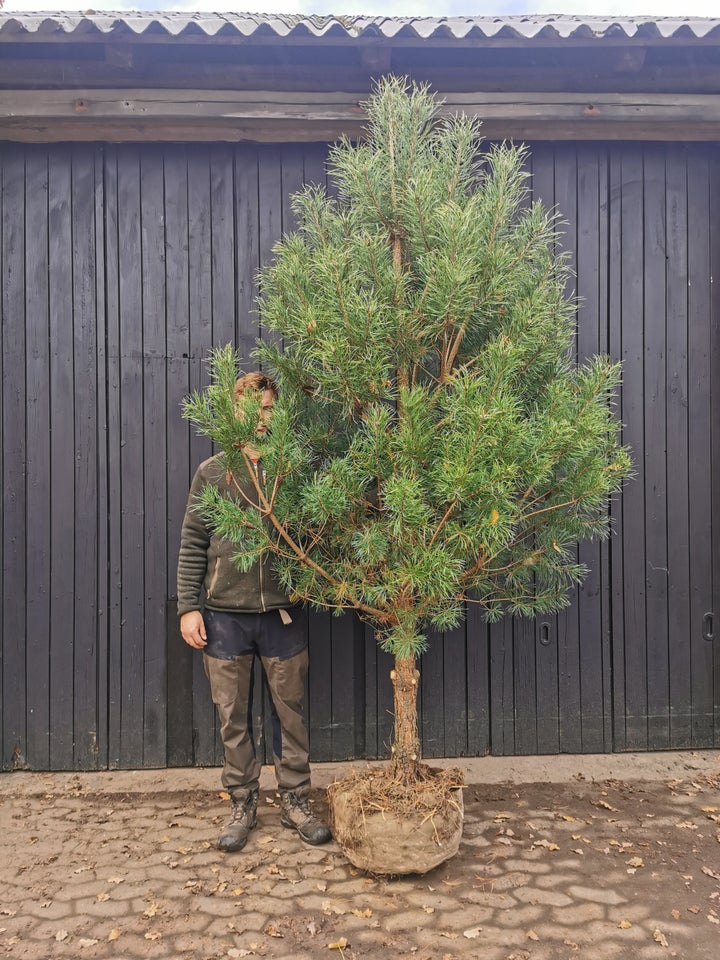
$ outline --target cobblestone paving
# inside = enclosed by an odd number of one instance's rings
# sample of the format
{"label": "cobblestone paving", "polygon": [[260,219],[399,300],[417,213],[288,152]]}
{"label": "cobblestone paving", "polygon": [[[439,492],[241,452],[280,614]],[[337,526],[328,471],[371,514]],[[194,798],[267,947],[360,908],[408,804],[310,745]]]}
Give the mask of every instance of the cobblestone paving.
{"label": "cobblestone paving", "polygon": [[561,783],[468,785],[464,837],[459,856],[424,877],[391,879],[366,876],[350,866],[334,844],[314,849],[280,826],[278,796],[264,789],[258,826],[244,852],[225,856],[214,850],[214,839],[229,805],[216,790],[159,790],[163,772],[154,771],[153,792],[102,792],[92,775],[27,774],[17,788],[14,774],[0,775],[0,824],[3,860],[0,869],[0,955],[19,960],[59,958],[185,958],[207,960],[263,957],[293,960],[384,960],[388,958],[514,960],[614,960],[677,957],[687,960],[720,960],[720,781],[711,775],[664,783],[577,780]]}

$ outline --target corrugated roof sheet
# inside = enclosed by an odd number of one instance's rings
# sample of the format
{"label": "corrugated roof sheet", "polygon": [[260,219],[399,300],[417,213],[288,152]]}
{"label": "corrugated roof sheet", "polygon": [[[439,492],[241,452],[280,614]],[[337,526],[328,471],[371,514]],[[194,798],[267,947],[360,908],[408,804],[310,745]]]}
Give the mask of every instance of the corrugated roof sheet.
{"label": "corrugated roof sheet", "polygon": [[374,36],[387,39],[398,37],[423,39],[444,38],[467,39],[568,40],[636,38],[640,39],[705,38],[711,35],[720,40],[720,18],[642,18],[580,17],[563,15],[493,16],[435,18],[418,18],[315,16],[227,13],[120,12],[84,13],[16,13],[0,11],[0,32],[8,39],[13,36],[62,34],[78,39],[90,35],[122,36],[135,35],[163,35],[187,39],[204,35],[208,37],[240,35],[246,37],[274,34],[278,37],[345,37],[349,39]]}

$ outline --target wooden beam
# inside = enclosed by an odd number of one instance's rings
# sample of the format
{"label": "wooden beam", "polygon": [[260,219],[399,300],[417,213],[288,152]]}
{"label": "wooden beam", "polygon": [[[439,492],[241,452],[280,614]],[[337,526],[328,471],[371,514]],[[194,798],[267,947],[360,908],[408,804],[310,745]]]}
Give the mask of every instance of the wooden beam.
{"label": "wooden beam", "polygon": [[[0,139],[20,140],[42,134],[46,140],[143,139],[298,141],[333,139],[343,133],[357,137],[365,119],[357,94],[261,91],[127,89],[123,90],[76,90],[0,91]],[[488,137],[547,139],[605,139],[720,140],[720,95],[709,94],[485,93],[447,93],[442,114],[463,113],[483,119],[483,131]]]}

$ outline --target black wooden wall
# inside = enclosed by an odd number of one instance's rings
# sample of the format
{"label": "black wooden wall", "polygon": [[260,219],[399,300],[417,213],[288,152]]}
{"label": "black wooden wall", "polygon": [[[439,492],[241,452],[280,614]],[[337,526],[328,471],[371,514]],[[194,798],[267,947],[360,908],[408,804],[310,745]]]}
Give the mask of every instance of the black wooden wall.
{"label": "black wooden wall", "polygon": [[[0,144],[2,363],[2,768],[63,769],[211,764],[221,759],[215,721],[199,659],[179,639],[174,608],[174,572],[179,530],[192,470],[210,451],[179,416],[180,398],[205,382],[207,349],[231,340],[248,351],[259,331],[252,309],[255,271],[291,219],[287,197],[305,180],[324,181],[324,146],[27,146]],[[607,351],[625,361],[621,413],[637,473],[613,508],[616,535],[609,544],[580,547],[591,574],[567,611],[542,621],[484,625],[473,607],[463,628],[433,640],[422,664],[421,726],[425,756],[608,751],[720,745],[720,641],[711,639],[720,578],[720,413],[718,401],[720,346],[720,162],[716,145],[537,144],[530,159],[536,195],[559,205],[568,223],[563,243],[575,256],[579,296],[578,355]],[[384,755],[391,729],[389,663],[357,620],[313,617],[308,707],[315,760]],[[258,697],[257,730],[262,734],[266,704]]]}

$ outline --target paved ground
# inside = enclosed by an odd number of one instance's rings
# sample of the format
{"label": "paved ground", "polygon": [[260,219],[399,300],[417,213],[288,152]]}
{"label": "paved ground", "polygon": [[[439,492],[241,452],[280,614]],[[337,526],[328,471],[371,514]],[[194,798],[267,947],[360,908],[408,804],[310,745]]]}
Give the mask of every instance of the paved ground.
{"label": "paved ground", "polygon": [[[463,761],[467,776],[465,836],[458,857],[422,878],[378,879],[354,871],[335,847],[309,848],[282,826],[269,772],[264,770],[259,826],[243,853],[221,856],[212,844],[229,805],[220,797],[215,769],[78,774],[0,774],[0,955],[19,960],[59,958],[149,958],[207,960],[262,957],[301,960],[384,960],[388,958],[514,960],[637,960],[668,957],[699,960],[720,959],[720,753],[709,753]],[[321,788],[343,768],[328,764],[316,769],[316,782]]]}

